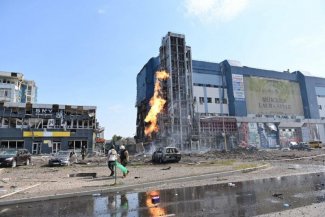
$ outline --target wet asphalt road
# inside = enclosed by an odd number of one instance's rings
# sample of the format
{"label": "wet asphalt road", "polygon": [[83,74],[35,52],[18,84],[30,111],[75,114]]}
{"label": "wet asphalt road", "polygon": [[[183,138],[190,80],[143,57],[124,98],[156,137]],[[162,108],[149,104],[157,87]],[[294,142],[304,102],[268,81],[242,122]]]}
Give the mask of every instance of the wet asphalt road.
{"label": "wet asphalt road", "polygon": [[313,174],[283,177],[231,183],[193,187],[147,192],[117,192],[113,194],[97,195],[70,198],[4,206],[0,206],[0,216],[61,216],[69,217],[76,216],[94,216],[99,217],[110,216],[114,217],[123,216],[141,217],[150,216],[237,216],[252,216],[290,209],[325,201],[325,173],[316,173]]}

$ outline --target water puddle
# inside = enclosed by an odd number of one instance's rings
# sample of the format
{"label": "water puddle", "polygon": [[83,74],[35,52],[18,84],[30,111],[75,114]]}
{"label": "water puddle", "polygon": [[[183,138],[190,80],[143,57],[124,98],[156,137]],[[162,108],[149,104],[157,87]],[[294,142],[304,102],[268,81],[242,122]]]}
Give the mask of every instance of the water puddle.
{"label": "water puddle", "polygon": [[116,217],[133,216],[137,217],[150,216],[229,216],[251,216],[269,213],[325,201],[325,173],[315,174],[281,177],[251,181],[228,183],[224,184],[190,187],[168,190],[161,190],[146,192],[118,192],[114,194],[95,194],[91,196],[76,197],[72,198],[29,203],[18,204],[9,206],[0,206],[0,212],[1,216],[64,216],[68,217],[77,216],[93,216],[100,217],[109,216]]}

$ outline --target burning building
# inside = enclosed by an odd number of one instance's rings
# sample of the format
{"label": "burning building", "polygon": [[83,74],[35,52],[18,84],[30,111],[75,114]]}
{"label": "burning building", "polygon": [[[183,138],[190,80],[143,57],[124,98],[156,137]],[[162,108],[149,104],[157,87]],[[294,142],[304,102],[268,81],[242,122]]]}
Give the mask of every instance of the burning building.
{"label": "burning building", "polygon": [[[184,35],[172,33],[169,32],[162,40],[159,58],[153,58],[147,63],[138,75],[137,80],[138,89],[137,94],[137,101],[136,105],[138,109],[137,120],[137,133],[136,137],[138,141],[146,142],[152,140],[167,145],[174,145],[183,149],[189,147],[190,141],[193,117],[192,77],[191,56],[191,48],[186,46],[185,37]],[[150,123],[155,123],[154,132],[154,137],[148,135],[148,129],[145,125],[146,121],[142,121],[143,117],[151,117],[154,111],[156,119]],[[158,68],[164,70],[168,76],[164,79],[153,79],[152,74],[156,74],[155,78],[159,77],[159,72],[155,73]],[[150,91],[154,82],[155,80],[155,92]],[[154,106],[161,106],[158,113]],[[158,102],[157,104],[147,103],[155,100]],[[159,95],[156,90],[157,84],[159,89]],[[146,88],[138,88],[142,84]],[[151,94],[145,96],[143,92]],[[157,95],[159,98],[157,101]]]}
{"label": "burning building", "polygon": [[[239,146],[247,147],[251,145],[260,148],[272,148],[285,147],[292,141],[298,142],[302,141],[307,142],[317,140],[325,141],[325,79],[306,75],[299,71],[294,72],[265,70],[242,66],[240,62],[232,60],[225,60],[219,63],[192,60],[190,47],[186,45],[184,35],[169,32],[162,40],[159,57],[153,58],[146,64],[137,77],[137,129],[136,138],[137,142],[144,142],[155,141],[164,146],[173,145],[183,149],[194,150],[217,149],[230,149]],[[158,114],[157,124],[159,128],[151,138],[145,135],[145,119],[151,107],[149,102],[154,93],[154,74],[159,69],[164,69],[169,73],[169,77],[163,85],[163,92],[166,96],[165,108]]]}

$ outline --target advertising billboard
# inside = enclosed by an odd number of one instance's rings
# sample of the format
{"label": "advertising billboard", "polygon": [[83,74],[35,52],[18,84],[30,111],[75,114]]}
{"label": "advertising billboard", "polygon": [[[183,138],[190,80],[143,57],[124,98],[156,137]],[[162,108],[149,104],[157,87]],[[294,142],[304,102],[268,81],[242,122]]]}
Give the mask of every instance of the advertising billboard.
{"label": "advertising billboard", "polygon": [[233,93],[236,100],[244,100],[245,98],[244,88],[244,84],[243,75],[237,74],[232,74]]}
{"label": "advertising billboard", "polygon": [[248,114],[273,115],[290,115],[303,116],[303,109],[301,96],[300,91],[299,84],[295,82],[284,80],[256,77],[244,77],[246,104]]}

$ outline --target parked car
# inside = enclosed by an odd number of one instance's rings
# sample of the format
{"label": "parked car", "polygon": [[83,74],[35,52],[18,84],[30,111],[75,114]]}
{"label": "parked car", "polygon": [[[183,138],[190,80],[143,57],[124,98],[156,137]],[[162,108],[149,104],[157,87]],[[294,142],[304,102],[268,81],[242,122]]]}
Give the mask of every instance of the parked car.
{"label": "parked car", "polygon": [[31,156],[30,152],[26,149],[3,149],[1,150],[0,151],[0,166],[8,166],[15,167],[18,165],[29,165],[31,162]]}
{"label": "parked car", "polygon": [[309,144],[310,147],[313,148],[322,148],[322,141],[310,141]]}
{"label": "parked car", "polygon": [[160,147],[153,153],[152,157],[152,161],[157,163],[174,162],[179,162],[181,159],[181,154],[179,150],[175,147]]}
{"label": "parked car", "polygon": [[298,142],[300,143],[291,144],[289,148],[292,150],[311,150],[311,149],[307,143],[305,142]]}
{"label": "parked car", "polygon": [[68,165],[68,166],[72,164],[73,163],[77,163],[77,156],[75,152],[70,150],[66,151],[61,150],[55,154],[50,158],[48,163],[50,167],[51,166],[59,166]]}

